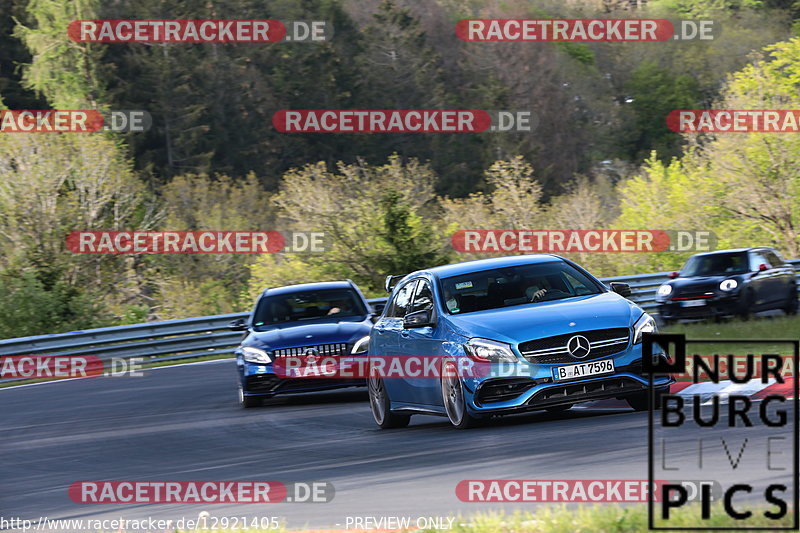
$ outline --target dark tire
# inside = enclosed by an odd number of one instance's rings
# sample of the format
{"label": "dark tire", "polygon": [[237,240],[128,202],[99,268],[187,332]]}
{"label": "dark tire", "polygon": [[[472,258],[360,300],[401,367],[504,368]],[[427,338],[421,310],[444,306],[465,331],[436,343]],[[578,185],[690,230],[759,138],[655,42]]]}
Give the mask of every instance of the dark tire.
{"label": "dark tire", "polygon": [[[647,411],[649,408],[649,391],[644,391],[627,396],[624,398],[630,406],[632,408],[637,411]],[[663,389],[656,389],[654,398],[655,402],[655,409],[659,410],[661,406],[661,396],[668,392],[668,387]]]}
{"label": "dark tire", "polygon": [[788,315],[796,315],[798,312],[798,300],[797,291],[796,287],[792,287],[792,290],[790,294],[786,305],[784,308],[785,313]]}
{"label": "dark tire", "polygon": [[753,311],[752,308],[754,300],[753,293],[751,289],[747,289],[742,296],[741,300],[739,303],[739,309],[737,315],[741,320],[745,321],[749,320],[751,315]]}
{"label": "dark tire", "polygon": [[574,404],[569,404],[565,405],[561,405],[549,407],[546,408],[547,411],[551,413],[559,413],[564,412],[572,408]]}
{"label": "dark tire", "polygon": [[240,385],[238,390],[239,396],[239,403],[240,407],[245,408],[251,408],[256,407],[261,405],[261,398],[249,396],[245,396],[242,386]]}
{"label": "dark tire", "polygon": [[411,416],[392,413],[390,409],[391,402],[389,396],[382,379],[378,377],[373,376],[368,379],[368,388],[370,405],[374,420],[380,428],[385,429],[402,428],[408,426]]}
{"label": "dark tire", "polygon": [[448,418],[453,426],[458,429],[467,429],[480,425],[481,420],[473,416],[468,412],[462,384],[452,361],[448,360],[443,363],[441,386],[441,392],[443,401]]}

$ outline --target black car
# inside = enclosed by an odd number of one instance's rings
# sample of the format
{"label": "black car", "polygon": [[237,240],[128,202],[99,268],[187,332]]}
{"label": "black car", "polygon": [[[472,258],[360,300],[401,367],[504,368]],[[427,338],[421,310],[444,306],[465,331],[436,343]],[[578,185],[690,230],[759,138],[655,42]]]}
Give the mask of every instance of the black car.
{"label": "black car", "polygon": [[794,315],[798,308],[797,281],[795,270],[792,265],[786,262],[777,251],[769,247],[723,250],[693,255],[680,271],[670,274],[671,280],[661,285],[657,291],[656,298],[661,318],[666,322],[678,319],[712,317],[716,319],[726,316],[735,315],[746,319],[754,312],[779,309]]}
{"label": "black car", "polygon": [[246,332],[240,346],[235,351],[239,374],[239,402],[244,407],[252,407],[260,404],[262,400],[279,394],[307,392],[366,385],[365,379],[288,378],[275,371],[275,359],[287,357],[303,357],[310,358],[346,356],[352,354],[366,354],[367,339],[377,312],[374,306],[385,306],[385,299],[367,301],[352,280],[304,284],[266,289],[260,296],[248,320],[239,319],[231,323],[230,329]]}

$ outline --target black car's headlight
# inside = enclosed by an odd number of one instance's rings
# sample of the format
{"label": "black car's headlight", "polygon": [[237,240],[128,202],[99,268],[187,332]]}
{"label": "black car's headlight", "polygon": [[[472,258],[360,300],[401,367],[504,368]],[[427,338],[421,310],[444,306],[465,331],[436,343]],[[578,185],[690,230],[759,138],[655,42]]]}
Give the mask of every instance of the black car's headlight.
{"label": "black car's headlight", "polygon": [[248,346],[241,349],[244,360],[253,363],[264,364],[268,364],[272,362],[270,355],[267,351],[257,348]]}
{"label": "black car's headlight", "polygon": [[351,355],[362,355],[368,353],[369,343],[369,335],[363,337],[356,342],[351,350]]}
{"label": "black car's headlight", "polygon": [[516,356],[513,352],[510,345],[503,343],[486,339],[474,338],[464,344],[465,351],[470,358],[479,362],[487,362],[491,363],[506,362],[517,362],[518,360]]}
{"label": "black car's headlight", "polygon": [[671,294],[673,290],[673,289],[672,285],[667,284],[663,284],[656,290],[656,295],[661,298],[665,298]]}
{"label": "black car's headlight", "polygon": [[644,313],[636,322],[634,325],[634,344],[642,343],[642,333],[653,333],[657,332],[657,328],[656,323],[653,317],[646,313]]}

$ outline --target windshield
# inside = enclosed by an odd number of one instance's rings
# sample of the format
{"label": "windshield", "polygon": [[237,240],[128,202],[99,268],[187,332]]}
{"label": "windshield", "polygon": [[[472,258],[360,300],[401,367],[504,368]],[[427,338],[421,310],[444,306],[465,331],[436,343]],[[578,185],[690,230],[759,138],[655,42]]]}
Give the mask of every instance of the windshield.
{"label": "windshield", "polygon": [[685,277],[738,274],[748,272],[748,266],[747,255],[743,252],[738,253],[722,254],[696,255],[689,259],[680,274]]}
{"label": "windshield", "polygon": [[312,321],[317,320],[358,318],[364,317],[367,313],[362,301],[354,291],[347,289],[330,289],[324,290],[296,292],[264,297],[259,302],[255,312],[253,323],[254,327],[265,326],[298,321]]}
{"label": "windshield", "polygon": [[477,272],[442,279],[444,306],[452,314],[462,314],[477,311],[533,303],[553,301],[572,297],[601,293],[602,289],[586,275],[569,264],[559,261],[553,262],[523,265]]}

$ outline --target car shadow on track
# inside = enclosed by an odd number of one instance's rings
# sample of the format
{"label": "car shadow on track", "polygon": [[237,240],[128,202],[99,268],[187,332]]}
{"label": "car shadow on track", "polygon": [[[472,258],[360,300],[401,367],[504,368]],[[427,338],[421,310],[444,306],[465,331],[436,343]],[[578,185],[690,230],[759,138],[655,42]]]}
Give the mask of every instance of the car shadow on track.
{"label": "car shadow on track", "polygon": [[262,405],[255,409],[284,406],[332,405],[358,402],[363,403],[368,409],[368,394],[366,388],[330,391],[310,392],[283,395],[263,400]]}

